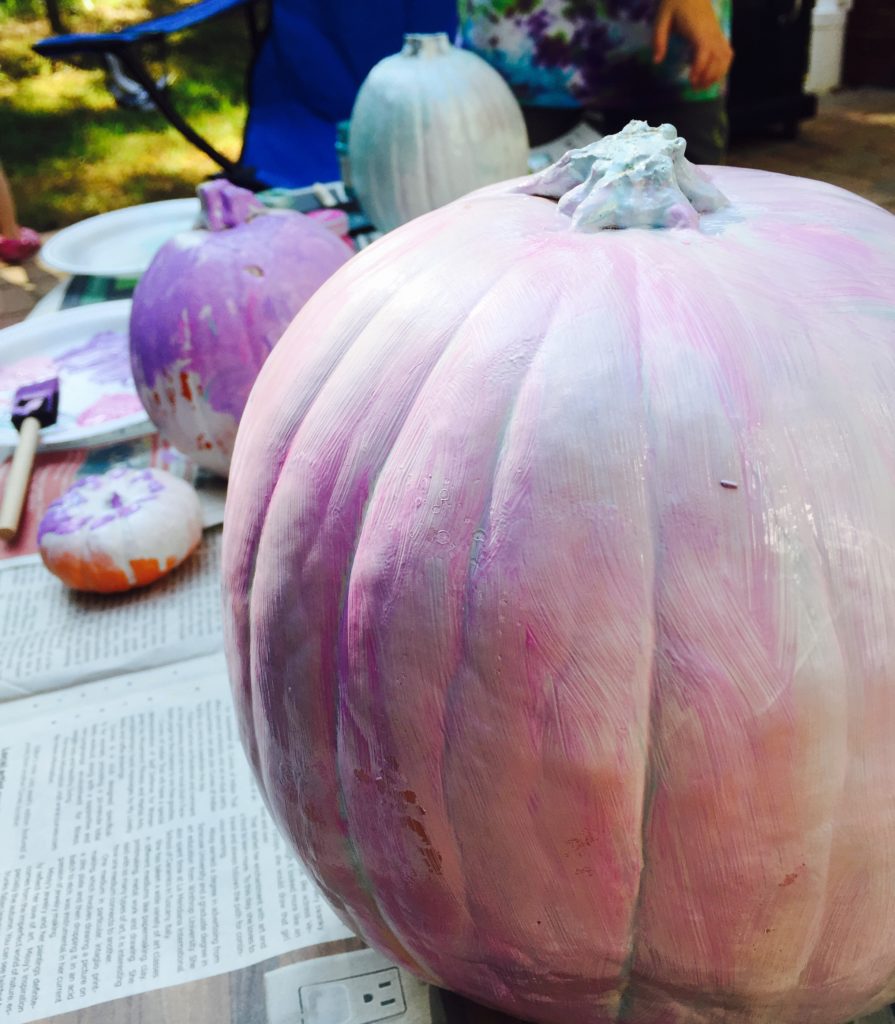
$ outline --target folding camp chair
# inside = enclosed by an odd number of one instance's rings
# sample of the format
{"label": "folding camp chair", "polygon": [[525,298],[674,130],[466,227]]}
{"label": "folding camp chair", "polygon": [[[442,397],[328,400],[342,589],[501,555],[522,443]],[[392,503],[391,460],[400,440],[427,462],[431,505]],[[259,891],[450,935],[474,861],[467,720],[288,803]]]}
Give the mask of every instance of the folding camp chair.
{"label": "folding camp chair", "polygon": [[[375,62],[400,50],[405,32],[455,31],[457,0],[205,0],[180,10],[112,33],[51,36],[33,47],[44,56],[66,60],[89,54],[116,60],[175,128],[219,165],[228,179],[251,188],[277,187],[296,188],[318,181],[332,181],[340,178],[336,150],[337,124],[348,119],[359,86]],[[144,61],[142,47],[188,29],[195,29],[211,19],[237,7],[245,9],[253,51],[247,81],[248,112],[240,158],[233,162],[199,134],[179,115],[167,89],[153,78]],[[262,29],[262,4],[266,9],[266,26]]]}

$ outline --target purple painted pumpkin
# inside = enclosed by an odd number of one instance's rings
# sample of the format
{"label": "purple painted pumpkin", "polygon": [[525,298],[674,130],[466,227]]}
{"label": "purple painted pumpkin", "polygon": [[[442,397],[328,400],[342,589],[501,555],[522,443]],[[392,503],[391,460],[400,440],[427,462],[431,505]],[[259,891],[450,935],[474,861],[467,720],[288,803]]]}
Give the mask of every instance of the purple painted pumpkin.
{"label": "purple painted pumpkin", "polygon": [[348,245],[324,226],[295,211],[268,210],[251,193],[221,180],[202,185],[199,190],[207,228],[182,233],[161,247],[135,289],[130,324],[131,357],[138,393],[151,419],[166,439],[207,469],[227,475],[237,428],[250,388],[269,353],[294,316],[319,286],[353,254]]}
{"label": "purple painted pumpkin", "polygon": [[487,188],[394,230],[345,267],[305,307],[262,372],[240,429],[229,488],[224,558],[228,655],[243,741],[271,811],[334,905],[365,939],[428,979],[531,1021],[573,1024],[709,1022],[835,1024],[894,999],[895,977],[895,218],[871,203],[828,184],[738,168],[694,169],[673,129],[632,125],[532,177]]}

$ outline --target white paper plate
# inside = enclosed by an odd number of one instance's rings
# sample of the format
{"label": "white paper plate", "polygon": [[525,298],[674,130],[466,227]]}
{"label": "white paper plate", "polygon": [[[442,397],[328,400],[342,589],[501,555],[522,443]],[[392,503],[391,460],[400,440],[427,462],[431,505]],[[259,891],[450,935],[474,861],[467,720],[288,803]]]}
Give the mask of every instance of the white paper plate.
{"label": "white paper plate", "polygon": [[195,226],[200,210],[199,198],[184,198],[140,205],[112,211],[79,222],[58,232],[43,245],[39,256],[48,266],[72,274],[103,277],[136,278],[145,271],[158,249],[174,235]]}
{"label": "white paper plate", "polygon": [[131,373],[128,338],[131,300],[117,300],[67,309],[26,320],[0,331],[0,447],[14,447],[18,436],[10,418],[14,394],[22,385],[55,376],[59,377],[59,416],[56,424],[41,430],[41,447],[82,446],[150,432],[152,427],[137,394]]}

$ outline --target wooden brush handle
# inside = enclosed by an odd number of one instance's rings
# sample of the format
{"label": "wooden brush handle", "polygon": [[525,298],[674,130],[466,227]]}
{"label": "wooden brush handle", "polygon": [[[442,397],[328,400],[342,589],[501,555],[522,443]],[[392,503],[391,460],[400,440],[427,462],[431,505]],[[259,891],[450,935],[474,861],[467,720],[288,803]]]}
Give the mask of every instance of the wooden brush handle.
{"label": "wooden brush handle", "polygon": [[22,423],[19,432],[19,439],[6,481],[0,506],[0,540],[11,540],[17,532],[40,433],[40,423],[36,417],[27,417]]}

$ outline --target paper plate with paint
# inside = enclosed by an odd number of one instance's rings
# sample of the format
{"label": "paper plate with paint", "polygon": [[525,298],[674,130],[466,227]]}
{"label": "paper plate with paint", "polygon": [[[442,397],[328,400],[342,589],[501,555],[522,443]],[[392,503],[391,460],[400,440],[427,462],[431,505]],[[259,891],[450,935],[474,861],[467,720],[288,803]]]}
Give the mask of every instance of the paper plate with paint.
{"label": "paper plate with paint", "polygon": [[27,320],[0,331],[0,448],[15,446],[17,435],[10,418],[14,393],[23,385],[55,376],[59,378],[59,413],[57,423],[41,432],[41,447],[82,446],[116,437],[134,436],[150,432],[152,428],[136,390],[131,371],[128,335],[131,300],[121,300],[67,309]]}
{"label": "paper plate with paint", "polygon": [[144,204],[112,211],[86,219],[60,231],[44,244],[40,256],[42,261],[53,268],[72,274],[103,277],[136,278],[145,270],[160,247],[174,235],[195,226],[200,210],[198,198],[190,197]]}

